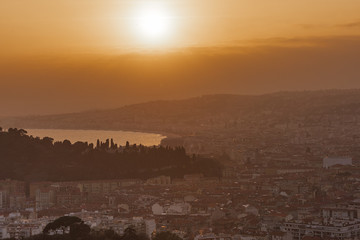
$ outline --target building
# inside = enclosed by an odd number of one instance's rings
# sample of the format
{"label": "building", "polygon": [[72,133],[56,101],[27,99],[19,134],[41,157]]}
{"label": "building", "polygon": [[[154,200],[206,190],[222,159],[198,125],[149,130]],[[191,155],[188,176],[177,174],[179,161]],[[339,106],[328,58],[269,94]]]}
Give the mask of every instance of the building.
{"label": "building", "polygon": [[50,187],[45,187],[47,188],[42,188],[37,190],[36,193],[36,209],[39,210],[47,209],[55,205],[55,191]]}
{"label": "building", "polygon": [[335,165],[352,165],[352,158],[344,157],[325,157],[323,160],[323,168],[328,168]]}
{"label": "building", "polygon": [[146,219],[145,222],[146,234],[151,240],[153,233],[157,232],[156,231],[156,224],[155,219]]}
{"label": "building", "polygon": [[5,180],[0,180],[0,184],[1,200],[1,206],[0,208],[2,208],[6,209],[10,207],[10,197],[12,196],[16,196],[25,195],[25,182],[14,180],[7,179]]}
{"label": "building", "polygon": [[9,236],[7,232],[7,226],[5,225],[0,225],[0,239],[10,238],[9,237]]}
{"label": "building", "polygon": [[300,240],[304,238],[302,237],[309,236],[314,237],[329,238],[341,240],[350,239],[355,239],[360,237],[360,221],[338,222],[334,221],[332,224],[312,223],[303,223],[289,222],[285,223],[282,230],[291,234],[294,240]]}
{"label": "building", "polygon": [[42,226],[37,224],[11,224],[7,226],[7,233],[10,238],[17,239],[22,239],[30,237],[34,235],[37,235],[41,233],[42,231]]}
{"label": "building", "polygon": [[3,207],[3,193],[4,192],[0,191],[0,209],[4,208]]}
{"label": "building", "polygon": [[49,187],[54,183],[50,182],[31,182],[29,186],[29,190],[30,198],[36,198],[36,193],[38,189]]}
{"label": "building", "polygon": [[331,221],[331,219],[341,219],[353,221],[354,220],[359,219],[360,215],[360,209],[353,209],[346,207],[329,207],[327,208],[323,208],[322,211],[322,216],[325,222]]}
{"label": "building", "polygon": [[18,193],[10,195],[9,200],[9,205],[10,209],[23,209],[25,207],[26,201],[26,197],[25,193]]}
{"label": "building", "polygon": [[147,178],[146,184],[151,185],[167,185],[171,184],[171,180],[170,176],[159,176],[157,177],[152,178],[148,179]]}
{"label": "building", "polygon": [[82,202],[82,196],[79,188],[73,187],[60,187],[56,193],[56,204],[59,206],[77,206],[81,204]]}

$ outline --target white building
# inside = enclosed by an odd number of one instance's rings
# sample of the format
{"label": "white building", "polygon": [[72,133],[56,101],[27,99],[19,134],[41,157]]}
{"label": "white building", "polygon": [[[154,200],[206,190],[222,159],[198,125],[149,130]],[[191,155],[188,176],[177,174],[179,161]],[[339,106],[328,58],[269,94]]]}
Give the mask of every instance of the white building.
{"label": "white building", "polygon": [[325,157],[323,160],[323,168],[328,168],[335,165],[352,165],[352,158],[344,157]]}
{"label": "white building", "polygon": [[191,205],[188,203],[176,203],[171,205],[166,209],[167,216],[168,215],[185,215],[190,213],[191,209]]}
{"label": "white building", "polygon": [[7,226],[5,225],[0,225],[0,239],[10,238],[9,237],[9,236],[7,232]]}
{"label": "white building", "polygon": [[152,206],[152,211],[154,215],[162,215],[164,213],[164,209],[160,204],[156,203],[153,205]]}
{"label": "white building", "polygon": [[7,227],[7,233],[10,238],[19,239],[27,238],[31,236],[40,234],[41,233],[43,229],[41,225],[37,224],[20,224],[22,223],[17,224],[13,223],[14,224],[9,224]]}
{"label": "white building", "polygon": [[326,238],[332,238],[340,240],[351,239],[356,239],[360,237],[360,221],[352,221],[350,222],[339,223],[341,222],[330,224],[314,224],[316,223],[309,224],[292,222],[288,222],[283,225],[282,231],[287,232],[291,234],[294,240],[301,240],[304,236],[308,236]]}
{"label": "white building", "polygon": [[151,239],[152,235],[156,230],[156,224],[155,219],[149,219],[145,220],[146,235]]}

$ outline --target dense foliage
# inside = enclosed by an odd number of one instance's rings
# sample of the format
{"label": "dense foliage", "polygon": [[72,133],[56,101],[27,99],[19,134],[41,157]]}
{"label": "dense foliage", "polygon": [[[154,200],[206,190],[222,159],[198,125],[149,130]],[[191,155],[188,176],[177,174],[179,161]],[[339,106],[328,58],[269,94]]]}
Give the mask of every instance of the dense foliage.
{"label": "dense foliage", "polygon": [[152,239],[155,240],[182,240],[182,238],[181,238],[177,235],[173,233],[167,231],[165,232],[161,232],[155,235],[156,236]]}
{"label": "dense foliage", "polygon": [[151,177],[162,175],[167,175],[173,177],[181,177],[185,174],[202,173],[206,176],[219,176],[220,172],[220,164],[214,160],[196,156],[191,157],[186,154],[184,148],[180,147],[175,148],[163,147],[147,147],[140,145],[132,145],[128,144],[123,147],[119,147],[111,141],[108,140],[104,143],[98,142],[97,146],[82,142],[77,142],[73,144],[66,140],[62,142],[54,142],[52,138],[46,137],[42,139],[28,136],[26,131],[22,129],[13,129],[11,128],[7,131],[0,131],[0,179],[8,178],[21,180],[34,181],[61,181],[84,180],[112,179],[129,178],[140,178],[145,179]]}
{"label": "dense foliage", "polygon": [[65,229],[65,228],[73,226],[73,225],[82,223],[82,221],[80,218],[71,216],[63,216],[48,224],[46,226],[43,231],[43,233],[47,234],[48,233],[51,231],[54,231],[58,229]]}
{"label": "dense foliage", "polygon": [[[111,229],[95,230],[91,230],[89,226],[83,222],[80,218],[68,216],[64,216],[59,218],[54,221],[49,223],[44,230],[42,234],[37,235],[24,239],[27,240],[150,240],[144,233],[137,233],[135,229],[131,227],[126,228],[123,235],[120,235]],[[57,232],[53,232],[49,235],[49,230],[55,230],[57,229],[61,229],[64,231]],[[170,239],[163,238],[160,240],[178,240],[172,238]],[[70,232],[65,230],[70,227]]]}

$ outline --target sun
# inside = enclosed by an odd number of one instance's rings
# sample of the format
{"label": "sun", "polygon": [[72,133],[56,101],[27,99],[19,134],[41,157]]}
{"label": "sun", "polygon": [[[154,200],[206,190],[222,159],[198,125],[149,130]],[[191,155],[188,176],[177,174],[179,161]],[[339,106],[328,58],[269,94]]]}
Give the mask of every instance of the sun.
{"label": "sun", "polygon": [[166,39],[170,35],[172,22],[172,18],[170,13],[168,9],[163,6],[155,4],[149,4],[143,6],[136,11],[134,15],[135,30],[136,30],[138,36],[145,42],[151,43],[160,42]]}

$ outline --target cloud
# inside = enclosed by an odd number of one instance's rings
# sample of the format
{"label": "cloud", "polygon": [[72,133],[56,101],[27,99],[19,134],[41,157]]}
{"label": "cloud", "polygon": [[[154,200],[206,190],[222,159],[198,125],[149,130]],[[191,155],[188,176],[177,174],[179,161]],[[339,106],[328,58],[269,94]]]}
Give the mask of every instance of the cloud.
{"label": "cloud", "polygon": [[303,29],[310,30],[319,29],[319,28],[323,29],[324,28],[329,28],[334,26],[323,24],[298,24],[295,26],[297,26]]}
{"label": "cloud", "polygon": [[284,90],[308,90],[338,88],[360,88],[358,64],[360,60],[360,36],[334,37],[282,38],[255,39],[247,42],[239,41],[226,45],[179,49],[166,54],[143,54],[137,53],[122,55],[109,55],[93,54],[34,57],[24,58],[0,63],[1,92],[0,97],[0,112],[5,115],[18,115],[69,112],[98,108],[113,108],[127,104],[160,99],[176,99],[215,93],[258,94]]}
{"label": "cloud", "polygon": [[310,31],[314,30],[325,29],[334,29],[338,28],[349,29],[360,28],[360,20],[357,21],[356,21],[340,24],[299,24],[295,25],[305,30],[310,30]]}
{"label": "cloud", "polygon": [[352,28],[360,28],[360,20],[358,21],[356,21],[344,24],[338,25],[339,27]]}

